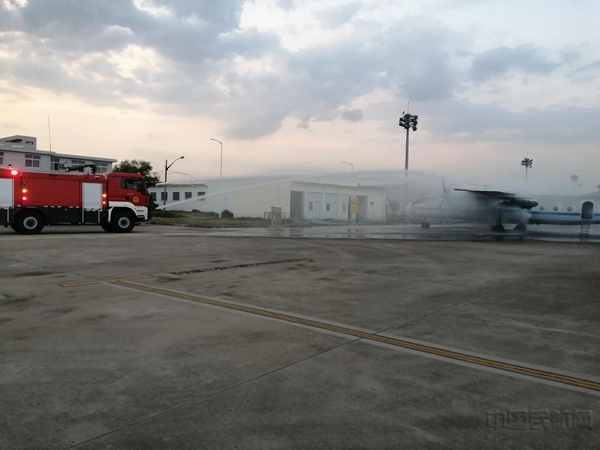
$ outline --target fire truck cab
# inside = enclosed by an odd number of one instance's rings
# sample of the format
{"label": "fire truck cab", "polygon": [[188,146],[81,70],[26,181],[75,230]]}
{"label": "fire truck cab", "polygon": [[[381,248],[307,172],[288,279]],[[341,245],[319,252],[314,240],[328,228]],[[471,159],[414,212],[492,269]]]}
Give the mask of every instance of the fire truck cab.
{"label": "fire truck cab", "polygon": [[59,173],[24,172],[10,167],[0,169],[0,225],[10,226],[17,232],[23,234],[37,234],[47,225],[72,225],[89,224],[100,225],[105,231],[123,233],[130,232],[136,225],[148,219],[150,197],[141,175],[115,172],[104,174],[95,173],[78,175]]}

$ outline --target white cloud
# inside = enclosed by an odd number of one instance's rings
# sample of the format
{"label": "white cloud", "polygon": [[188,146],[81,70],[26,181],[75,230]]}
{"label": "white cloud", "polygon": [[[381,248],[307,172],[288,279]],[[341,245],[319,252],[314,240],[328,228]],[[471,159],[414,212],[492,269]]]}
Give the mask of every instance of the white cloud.
{"label": "white cloud", "polygon": [[[384,140],[397,131],[397,116],[409,99],[421,117],[420,138],[425,142],[486,142],[492,144],[509,141],[513,145],[526,147],[536,142],[576,142],[591,145],[600,139],[591,121],[597,119],[600,106],[600,44],[600,35],[593,14],[600,11],[591,1],[562,6],[552,1],[542,12],[533,5],[500,1],[439,0],[409,4],[379,0],[302,0],[219,0],[60,0],[1,1],[0,6],[0,75],[4,85],[0,94],[15,101],[15,93],[33,89],[78,99],[93,108],[106,107],[165,116],[194,117],[220,125],[223,134],[233,139],[252,140],[283,133],[326,133],[338,126],[371,126]],[[570,115],[561,128],[549,125],[564,113]],[[520,15],[507,13],[518,4]],[[587,32],[588,43],[580,41]]]}

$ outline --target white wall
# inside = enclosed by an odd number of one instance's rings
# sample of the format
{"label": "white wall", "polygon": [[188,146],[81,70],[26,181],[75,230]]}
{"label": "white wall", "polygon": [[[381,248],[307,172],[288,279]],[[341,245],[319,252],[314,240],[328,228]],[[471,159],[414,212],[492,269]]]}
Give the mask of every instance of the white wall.
{"label": "white wall", "polygon": [[[306,182],[295,181],[291,183],[291,190],[305,192],[304,218],[308,220],[315,219],[327,219],[348,220],[348,205],[350,196],[362,196],[367,197],[367,209],[364,213],[364,217],[368,220],[381,221],[385,220],[385,212],[386,200],[385,189],[381,188],[352,186],[342,186],[322,184]],[[330,203],[330,211],[327,211],[327,203]],[[310,208],[311,201],[313,205],[312,212]]]}
{"label": "white wall", "polygon": [[[168,195],[168,204],[173,203],[173,192],[180,192],[180,198],[184,201],[184,192],[191,189],[195,198],[197,191],[206,191],[205,198],[198,198],[194,201],[183,203],[166,208],[172,210],[181,210],[190,211],[194,209],[207,212],[215,212],[219,213],[226,209],[232,211],[236,217],[264,217],[264,212],[270,212],[272,207],[281,207],[284,213],[289,217],[290,203],[290,182],[270,179],[227,179],[223,180],[209,180],[205,186],[187,187],[185,183],[178,185],[168,185],[167,189]],[[158,186],[148,190],[157,193],[157,203],[161,206],[163,205],[160,192],[164,191],[164,187]]]}
{"label": "white wall", "polygon": [[[106,172],[99,171],[99,173],[107,173],[112,171],[112,162],[101,161],[97,161],[92,158],[83,156],[78,157],[76,156],[71,157],[61,156],[53,153],[33,152],[27,152],[27,150],[19,151],[8,151],[5,149],[0,148],[0,153],[4,153],[0,166],[7,167],[9,164],[21,171],[61,173],[69,173],[64,169],[57,171],[53,170],[51,162],[52,158],[59,158],[60,163],[66,163],[71,164],[73,159],[83,161],[86,163],[103,163],[107,164],[107,168]],[[25,155],[28,154],[39,156],[39,167],[27,167],[25,162],[26,160]],[[84,169],[84,173],[91,173],[91,169]],[[81,174],[81,172],[72,172],[72,174]]]}
{"label": "white wall", "polygon": [[[25,153],[4,150],[0,149],[0,152],[4,152],[3,163],[4,168],[9,165],[9,164],[21,171],[33,171],[50,172],[50,155],[40,155],[40,168],[26,167],[25,164]],[[31,154],[39,155],[39,153],[33,153]]]}
{"label": "white wall", "polygon": [[[205,185],[168,185],[168,205],[173,203],[172,192],[180,192],[180,200],[184,200],[184,192],[192,190],[194,201],[185,202],[166,208],[173,210],[183,210],[190,211],[194,209],[202,211],[219,213],[226,209],[232,211],[236,217],[264,217],[264,212],[270,212],[272,207],[281,207],[286,216],[290,218],[290,203],[291,191],[299,191],[304,193],[303,217],[308,220],[315,219],[347,220],[348,216],[348,207],[349,197],[357,195],[367,197],[367,210],[363,213],[366,219],[379,221],[385,219],[385,190],[380,188],[330,185],[293,181],[280,181],[276,179],[246,179],[208,180]],[[162,207],[161,193],[165,187],[157,186],[148,190],[158,193],[156,201]],[[197,198],[197,190],[206,192],[205,198]],[[327,202],[331,207],[327,212]],[[312,211],[308,208],[312,202]]]}

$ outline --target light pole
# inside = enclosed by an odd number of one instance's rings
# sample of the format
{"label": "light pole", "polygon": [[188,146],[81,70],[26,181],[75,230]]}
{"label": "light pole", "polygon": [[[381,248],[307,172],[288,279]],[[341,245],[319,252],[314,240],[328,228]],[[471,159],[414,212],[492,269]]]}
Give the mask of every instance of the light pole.
{"label": "light pole", "polygon": [[409,163],[409,131],[412,127],[413,131],[417,131],[418,116],[403,112],[403,116],[399,120],[399,126],[406,129],[406,138],[405,161],[405,171],[406,176],[408,175]]}
{"label": "light pole", "polygon": [[220,171],[220,177],[222,177],[223,171],[223,146],[222,142],[216,139],[212,138],[209,139],[216,142],[218,142],[220,145],[221,152]]}
{"label": "light pole", "polygon": [[173,164],[177,161],[181,159],[184,159],[184,156],[181,156],[173,161],[171,164],[168,164],[168,160],[165,160],[165,169],[164,184],[163,205],[163,206],[166,205],[167,195],[167,183],[168,171]]}
{"label": "light pole", "polygon": [[344,161],[342,161],[342,163],[347,164],[351,166],[351,170],[353,173],[353,167],[354,167],[352,163]]}
{"label": "light pole", "polygon": [[533,160],[527,157],[526,157],[521,161],[521,165],[525,167],[526,173],[526,184],[528,180],[528,169],[532,168]]}

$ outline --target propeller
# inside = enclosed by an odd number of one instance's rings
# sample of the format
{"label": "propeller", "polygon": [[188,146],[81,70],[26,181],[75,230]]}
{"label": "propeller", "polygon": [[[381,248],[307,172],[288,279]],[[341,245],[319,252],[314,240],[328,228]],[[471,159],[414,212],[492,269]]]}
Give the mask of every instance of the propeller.
{"label": "propeller", "polygon": [[452,183],[447,187],[443,179],[442,180],[442,185],[443,189],[442,200],[439,206],[438,207],[440,210],[445,201],[449,199],[451,195],[453,183]]}

